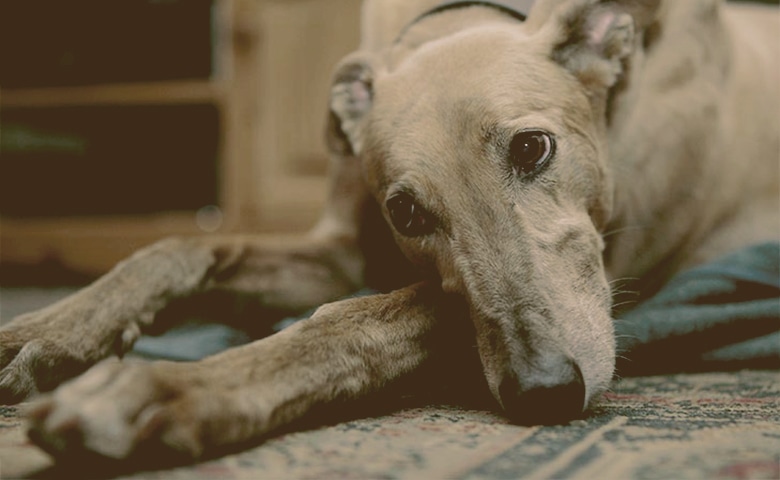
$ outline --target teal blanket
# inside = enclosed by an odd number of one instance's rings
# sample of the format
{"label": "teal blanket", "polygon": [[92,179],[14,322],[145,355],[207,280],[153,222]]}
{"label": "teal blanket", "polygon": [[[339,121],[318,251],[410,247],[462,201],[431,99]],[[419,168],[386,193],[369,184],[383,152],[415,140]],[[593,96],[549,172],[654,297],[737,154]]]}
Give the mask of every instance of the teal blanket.
{"label": "teal blanket", "polygon": [[678,274],[655,296],[622,316],[615,322],[619,354],[618,369],[621,374],[640,374],[749,368],[780,368],[780,243],[771,242],[743,249],[715,261]]}

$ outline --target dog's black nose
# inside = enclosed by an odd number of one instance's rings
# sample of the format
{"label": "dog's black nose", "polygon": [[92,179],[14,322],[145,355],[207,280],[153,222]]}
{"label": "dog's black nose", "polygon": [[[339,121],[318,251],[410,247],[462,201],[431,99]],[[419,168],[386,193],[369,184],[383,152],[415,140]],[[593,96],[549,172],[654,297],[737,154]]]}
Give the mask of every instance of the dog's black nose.
{"label": "dog's black nose", "polygon": [[560,424],[576,418],[582,413],[585,401],[585,385],[581,371],[574,361],[567,357],[562,356],[554,359],[546,358],[544,370],[529,371],[520,377],[514,371],[505,375],[499,387],[499,394],[506,413],[512,421],[525,425],[547,425]]}

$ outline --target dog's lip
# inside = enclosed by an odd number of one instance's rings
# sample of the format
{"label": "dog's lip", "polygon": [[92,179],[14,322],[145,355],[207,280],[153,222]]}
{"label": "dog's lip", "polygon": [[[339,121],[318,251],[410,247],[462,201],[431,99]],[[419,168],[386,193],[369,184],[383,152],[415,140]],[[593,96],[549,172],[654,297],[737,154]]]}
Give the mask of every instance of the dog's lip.
{"label": "dog's lip", "polygon": [[[592,356],[587,352],[583,352],[582,342],[573,339],[571,344],[563,344],[555,340],[554,333],[543,332],[537,337],[541,342],[534,345],[535,353],[527,346],[533,333],[529,332],[529,309],[523,308],[523,313],[514,312],[501,315],[494,311],[478,312],[469,298],[470,317],[476,328],[481,361],[493,396],[501,403],[500,386],[504,376],[502,372],[513,370],[522,371],[535,356],[542,355],[550,349],[567,353],[581,379],[581,392],[577,395],[580,399],[575,407],[569,404],[566,410],[570,412],[572,417],[577,413],[587,411],[600,397],[607,390],[614,371],[615,357],[614,351],[610,352],[609,345],[597,346],[599,351]],[[530,323],[537,325],[550,323],[541,316]],[[563,386],[557,389],[563,394],[576,388]],[[610,318],[609,311],[603,311],[604,318]],[[516,333],[512,339],[507,331]],[[607,335],[609,329],[605,329],[603,334]],[[597,337],[594,342],[600,342]]]}

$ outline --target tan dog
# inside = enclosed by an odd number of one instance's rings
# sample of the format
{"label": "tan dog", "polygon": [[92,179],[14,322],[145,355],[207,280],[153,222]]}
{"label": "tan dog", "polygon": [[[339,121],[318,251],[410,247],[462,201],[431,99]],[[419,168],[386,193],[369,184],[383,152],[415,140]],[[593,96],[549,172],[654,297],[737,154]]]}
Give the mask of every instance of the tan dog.
{"label": "tan dog", "polygon": [[[476,343],[488,388],[509,416],[522,423],[560,422],[577,416],[610,385],[615,359],[609,280],[638,277],[637,287],[651,291],[679,270],[748,244],[778,237],[778,193],[780,17],[777,11],[701,0],[538,1],[524,23],[509,10],[483,2],[447,8],[411,21],[435,2],[377,0],[366,2],[363,49],[343,60],[334,78],[329,141],[334,154],[332,193],[321,223],[298,245],[275,246],[255,238],[209,238],[168,240],[143,250],[73,297],[12,322],[0,331],[0,382],[3,398],[17,401],[53,387],[112,354],[123,355],[171,301],[209,291],[256,295],[269,310],[297,311],[336,299],[370,283],[391,292],[323,305],[311,318],[263,340],[193,363],[107,361],[41,399],[31,413],[33,439],[56,456],[84,449],[115,458],[131,457],[153,446],[196,457],[220,447],[256,438],[303,415],[314,406],[389,389],[416,371],[446,371]],[[409,264],[396,254],[396,245],[420,272],[410,277]]]}

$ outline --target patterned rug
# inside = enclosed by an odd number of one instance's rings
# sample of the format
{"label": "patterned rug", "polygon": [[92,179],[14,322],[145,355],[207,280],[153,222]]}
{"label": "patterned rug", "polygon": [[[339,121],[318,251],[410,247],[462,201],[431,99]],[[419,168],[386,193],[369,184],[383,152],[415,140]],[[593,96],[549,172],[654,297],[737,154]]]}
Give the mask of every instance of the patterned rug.
{"label": "patterned rug", "polygon": [[[618,382],[589,416],[566,425],[547,427],[519,427],[508,424],[502,417],[491,412],[448,406],[411,407],[388,415],[353,420],[326,427],[280,435],[255,448],[192,466],[120,476],[131,479],[468,479],[564,478],[601,479],[645,479],[702,478],[715,479],[780,478],[780,371],[745,371],[737,372],[626,378]],[[89,465],[81,465],[78,472],[49,469],[52,461],[24,439],[23,424],[15,407],[0,407],[0,477],[96,478]]]}

